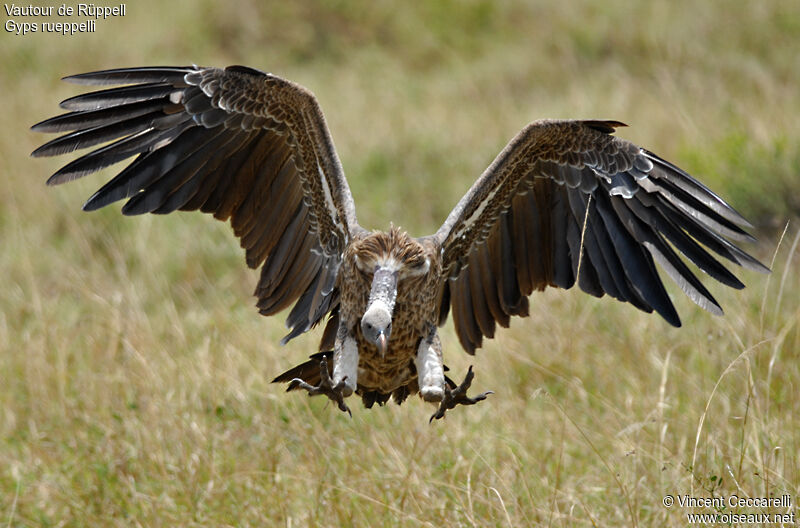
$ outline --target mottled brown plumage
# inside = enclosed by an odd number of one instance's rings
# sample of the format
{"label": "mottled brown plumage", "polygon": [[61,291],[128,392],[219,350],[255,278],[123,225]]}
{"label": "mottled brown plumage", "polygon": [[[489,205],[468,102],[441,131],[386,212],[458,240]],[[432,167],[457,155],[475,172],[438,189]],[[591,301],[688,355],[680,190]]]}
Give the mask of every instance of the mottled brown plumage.
{"label": "mottled brown plumage", "polygon": [[[420,243],[398,228],[393,227],[387,232],[375,232],[354,241],[347,249],[341,270],[342,300],[339,319],[349,328],[355,328],[359,355],[359,366],[363,373],[359,372],[359,384],[365,392],[373,390],[389,394],[414,382],[411,392],[416,393],[414,360],[419,342],[434,330],[431,321],[435,320],[436,298],[428,293],[437,289],[441,275],[441,271],[437,249],[431,241]],[[409,269],[424,266],[428,258],[429,268],[427,273],[402,277],[398,282],[396,303],[392,323],[394,328],[386,355],[381,357],[376,348],[364,339],[359,322],[366,311],[372,277],[368,270],[374,269],[381,260],[393,259]]]}
{"label": "mottled brown plumage", "polygon": [[267,316],[294,305],[287,318],[288,341],[328,318],[317,355],[275,379],[312,394],[325,394],[347,411],[344,399],[355,391],[368,407],[419,392],[427,401],[440,402],[435,419],[457,404],[473,404],[487,396],[467,397],[472,370],[460,387],[445,377],[438,331],[452,309],[455,330],[464,349],[471,354],[514,316],[528,316],[528,294],[549,287],[570,288],[576,281],[582,290],[596,296],[609,295],[650,313],[655,310],[676,327],[681,323],[656,270],[655,262],[701,307],[721,315],[720,306],[677,253],[720,282],[739,289],[744,285],[707,251],[756,272],[769,270],[728,240],[753,241],[742,228],[750,225],[727,203],[684,171],[646,150],[611,135],[621,123],[613,121],[537,121],[524,128],[495,159],[432,236],[413,238],[399,228],[370,233],[357,223],[352,197],[321,110],[310,91],[284,79],[241,66],[220,69],[191,66],[108,70],[66,78],[77,83],[127,85],[69,98],[61,104],[69,113],[38,123],[34,131],[67,133],[35,150],[33,156],[50,156],[107,143],[63,167],[47,183],[64,183],[136,155],[136,159],[91,197],[83,209],[94,210],[124,198],[123,214],[168,213],[177,210],[199,210],[231,222],[251,268],[262,267],[255,293],[260,312]]}

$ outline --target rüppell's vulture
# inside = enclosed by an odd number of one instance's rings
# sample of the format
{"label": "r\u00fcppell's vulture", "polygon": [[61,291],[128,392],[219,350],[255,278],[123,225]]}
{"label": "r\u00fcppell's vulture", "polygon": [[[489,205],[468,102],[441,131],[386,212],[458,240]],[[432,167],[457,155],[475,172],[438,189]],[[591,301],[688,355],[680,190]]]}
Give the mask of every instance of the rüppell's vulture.
{"label": "r\u00fcppell's vulture", "polygon": [[35,150],[33,156],[54,156],[93,146],[97,148],[56,171],[47,184],[61,184],[134,157],[133,161],[94,194],[82,207],[89,212],[124,199],[123,215],[199,210],[230,222],[245,251],[247,266],[262,269],[255,293],[260,314],[271,315],[289,307],[286,342],[327,320],[318,352],[309,360],[274,379],[313,395],[324,394],[349,413],[344,399],[356,392],[368,408],[392,397],[399,403],[414,392],[439,406],[432,418],[440,418],[457,404],[474,404],[487,395],[466,396],[473,376],[471,367],[460,386],[446,378],[438,329],[451,313],[462,348],[470,355],[513,316],[528,316],[528,295],[549,287],[570,288],[575,284],[593,296],[609,295],[647,312],[657,311],[672,326],[681,322],[656,270],[656,262],[698,306],[719,315],[722,308],[677,253],[717,280],[736,289],[744,285],[716,259],[721,257],[753,271],[768,272],[767,267],[732,243],[755,240],[742,229],[752,226],[714,192],[675,165],[611,133],[624,124],[614,121],[535,121],[518,133],[461,199],[436,233],[418,239],[393,226],[388,232],[366,230],[358,224],[351,193],[319,104],[310,91],[282,78],[239,65],[222,69],[191,66],[115,69],[66,77],[71,83],[122,86],[71,97],[60,104],[70,112],[33,125],[35,132],[66,133]]}

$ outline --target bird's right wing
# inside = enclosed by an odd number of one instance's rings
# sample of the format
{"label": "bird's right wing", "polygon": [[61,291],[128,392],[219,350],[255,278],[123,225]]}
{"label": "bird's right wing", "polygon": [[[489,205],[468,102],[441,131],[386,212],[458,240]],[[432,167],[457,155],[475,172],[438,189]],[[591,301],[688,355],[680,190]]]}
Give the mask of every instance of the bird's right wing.
{"label": "bird's right wing", "polygon": [[94,194],[83,207],[91,211],[122,199],[128,199],[121,211],[128,216],[146,213],[166,214],[177,210],[202,210],[223,221],[229,219],[252,269],[263,264],[255,293],[261,314],[272,315],[297,301],[286,322],[291,329],[287,340],[307,330],[338,305],[336,281],[344,247],[360,231],[351,194],[326,124],[315,97],[303,87],[270,74],[237,65],[224,69],[193,67],[132,68],[101,71],[67,77],[70,82],[92,85],[127,85],[71,97],[60,104],[70,112],[33,125],[33,130],[43,132],[69,132],[33,151],[32,156],[52,156],[105,144],[61,168],[48,180],[48,184],[64,183],[137,155],[136,159]]}

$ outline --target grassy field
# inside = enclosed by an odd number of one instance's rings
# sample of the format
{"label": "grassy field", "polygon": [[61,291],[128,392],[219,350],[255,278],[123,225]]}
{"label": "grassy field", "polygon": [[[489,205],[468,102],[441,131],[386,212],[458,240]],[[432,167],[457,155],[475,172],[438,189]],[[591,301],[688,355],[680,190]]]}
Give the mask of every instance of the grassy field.
{"label": "grassy field", "polygon": [[[541,2],[449,1],[444,2],[276,2],[135,2],[124,18],[99,21],[93,35],[1,35],[3,119],[0,141],[3,181],[0,194],[0,526],[687,526],[687,513],[718,511],[663,505],[665,495],[703,497],[791,495],[793,513],[800,498],[800,226],[800,7],[796,0],[753,2]],[[442,331],[446,361],[457,374],[475,365],[475,388],[496,393],[477,407],[456,409],[443,423],[427,424],[432,408],[417,399],[369,411],[354,405],[352,420],[324,401],[285,392],[268,381],[316,350],[318,333],[278,346],[284,318],[260,318],[250,296],[256,281],[228,227],[196,213],[124,219],[116,206],[88,215],[79,206],[112,172],[54,189],[43,182],[65,160],[31,159],[27,154],[47,138],[27,131],[31,124],[57,113],[57,102],[79,92],[59,77],[108,67],[192,63],[208,65],[246,64],[299,81],[319,97],[350,182],[363,226],[384,229],[392,220],[417,236],[433,232],[467,188],[512,136],[528,122],[543,117],[617,119],[632,125],[618,133],[681,165],[720,192],[756,224],[760,245],[748,247],[775,271],[769,277],[743,271],[744,292],[710,286],[727,313],[724,318],[709,316],[671,288],[685,325],[681,330],[615,301],[552,289],[533,298],[530,319],[516,320],[473,358],[461,352],[450,323]],[[724,513],[765,512],[759,508],[725,508]]]}

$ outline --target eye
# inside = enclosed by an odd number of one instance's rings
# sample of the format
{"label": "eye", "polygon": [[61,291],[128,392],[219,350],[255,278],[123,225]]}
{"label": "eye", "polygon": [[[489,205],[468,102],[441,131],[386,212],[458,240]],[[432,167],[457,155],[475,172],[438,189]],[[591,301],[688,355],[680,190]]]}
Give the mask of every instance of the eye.
{"label": "eye", "polygon": [[420,275],[425,273],[428,271],[430,263],[428,258],[417,258],[409,262],[408,268],[412,275]]}

